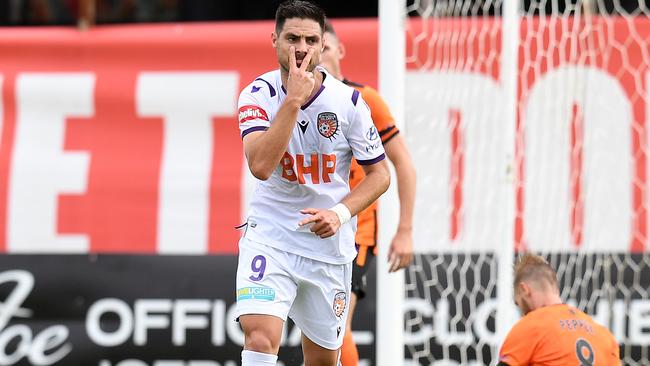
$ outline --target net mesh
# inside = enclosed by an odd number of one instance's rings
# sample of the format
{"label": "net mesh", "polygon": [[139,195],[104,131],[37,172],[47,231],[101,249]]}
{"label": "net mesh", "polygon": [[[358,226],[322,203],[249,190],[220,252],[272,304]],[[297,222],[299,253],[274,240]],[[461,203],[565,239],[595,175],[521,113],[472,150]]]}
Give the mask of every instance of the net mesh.
{"label": "net mesh", "polygon": [[650,343],[650,256],[647,250],[647,144],[648,92],[646,87],[650,62],[650,10],[641,2],[536,0],[522,1],[517,21],[521,31],[518,39],[516,123],[508,125],[502,54],[503,1],[425,0],[407,2],[406,136],[418,171],[418,198],[415,210],[415,262],[406,275],[405,341],[407,358],[412,365],[495,365],[501,339],[496,332],[498,259],[504,245],[513,244],[517,252],[532,251],[546,256],[558,272],[562,298],[587,312],[612,331],[620,343],[623,365],[650,365],[648,350]]}

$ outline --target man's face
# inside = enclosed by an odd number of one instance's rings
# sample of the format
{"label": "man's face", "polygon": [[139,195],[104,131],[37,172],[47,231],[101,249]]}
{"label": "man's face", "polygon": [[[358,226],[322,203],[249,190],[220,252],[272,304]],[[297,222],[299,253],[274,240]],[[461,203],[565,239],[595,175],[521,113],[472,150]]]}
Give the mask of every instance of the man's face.
{"label": "man's face", "polygon": [[325,32],[323,35],[323,49],[320,60],[321,62],[320,64],[331,73],[335,75],[338,75],[340,68],[340,61],[342,57],[342,51],[338,40],[332,33]]}
{"label": "man's face", "polygon": [[314,49],[309,66],[307,67],[307,71],[312,71],[319,64],[321,53],[323,46],[322,31],[318,22],[310,19],[290,18],[285,21],[284,25],[279,34],[273,33],[272,37],[273,45],[276,50],[279,63],[284,71],[289,71],[289,50],[291,46],[295,46],[296,66],[299,67],[310,49]]}

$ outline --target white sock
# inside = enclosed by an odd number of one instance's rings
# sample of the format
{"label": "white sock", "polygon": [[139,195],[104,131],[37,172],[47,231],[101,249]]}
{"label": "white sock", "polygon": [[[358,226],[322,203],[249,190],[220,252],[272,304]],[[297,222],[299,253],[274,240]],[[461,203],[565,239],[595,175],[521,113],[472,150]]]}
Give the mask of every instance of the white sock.
{"label": "white sock", "polygon": [[261,353],[247,350],[243,350],[241,354],[242,356],[242,366],[275,366],[278,358],[277,355]]}

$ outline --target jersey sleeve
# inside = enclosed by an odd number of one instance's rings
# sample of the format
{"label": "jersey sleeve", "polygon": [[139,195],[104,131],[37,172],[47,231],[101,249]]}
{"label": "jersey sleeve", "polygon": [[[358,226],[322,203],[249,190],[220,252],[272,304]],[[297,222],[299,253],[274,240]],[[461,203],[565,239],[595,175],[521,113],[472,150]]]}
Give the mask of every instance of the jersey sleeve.
{"label": "jersey sleeve", "polygon": [[265,83],[256,80],[244,89],[240,94],[238,102],[238,116],[240,133],[242,138],[251,132],[267,130],[270,126],[270,120],[268,102],[263,98],[263,94],[268,87]]}
{"label": "jersey sleeve", "polygon": [[395,124],[395,120],[388,106],[378,92],[378,91],[371,87],[365,86],[363,88],[362,95],[369,107],[371,111],[371,117],[374,123],[377,128],[382,141],[384,144],[397,135],[399,131]]}
{"label": "jersey sleeve", "polygon": [[522,319],[510,330],[503,344],[499,353],[499,362],[511,366],[528,365],[530,362],[538,340],[539,334],[533,330],[529,323]]}
{"label": "jersey sleeve", "polygon": [[384,159],[385,155],[383,145],[379,133],[372,120],[369,107],[356,89],[352,97],[353,103],[355,104],[354,113],[348,132],[347,138],[350,144],[352,151],[354,157],[360,165],[369,165],[374,164]]}

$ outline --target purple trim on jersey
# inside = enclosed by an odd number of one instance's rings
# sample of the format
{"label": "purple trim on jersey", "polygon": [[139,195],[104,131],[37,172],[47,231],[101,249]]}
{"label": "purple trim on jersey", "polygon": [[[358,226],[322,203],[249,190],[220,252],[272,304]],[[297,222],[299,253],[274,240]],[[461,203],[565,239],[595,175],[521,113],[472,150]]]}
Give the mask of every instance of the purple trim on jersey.
{"label": "purple trim on jersey", "polygon": [[324,84],[323,86],[322,84],[321,86],[317,93],[305,104],[301,107],[301,110],[304,110],[310,106],[323,91],[325,88]]}
{"label": "purple trim on jersey", "polygon": [[[323,77],[323,81],[320,88],[314,96],[305,104],[301,106],[301,110],[304,110],[310,106],[323,91],[325,88],[324,83],[327,76],[327,74],[326,73],[321,71],[321,73]],[[285,88],[284,85],[281,85],[281,89],[284,93],[286,96],[287,92]]]}
{"label": "purple trim on jersey", "polygon": [[356,107],[360,93],[359,91],[355,89],[353,92],[351,99],[354,106],[355,105]]}
{"label": "purple trim on jersey", "polygon": [[359,160],[357,159],[358,164],[361,165],[371,165],[379,162],[384,159],[385,159],[385,155],[383,152],[381,155],[375,158],[368,160]]}
{"label": "purple trim on jersey", "polygon": [[270,96],[273,97],[276,95],[276,91],[271,84],[267,81],[261,78],[258,78],[254,80],[257,81],[262,81],[266,83],[269,86],[270,90]]}
{"label": "purple trim on jersey", "polygon": [[246,136],[247,134],[258,131],[264,131],[268,130],[268,127],[262,126],[255,126],[244,130],[241,134],[241,136],[242,138]]}
{"label": "purple trim on jersey", "polygon": [[[323,86],[322,84],[321,86],[317,93],[305,104],[301,106],[301,110],[304,110],[310,106],[315,100],[323,91],[325,88],[324,84]],[[281,85],[282,91],[286,94],[287,94],[286,90],[283,85],[282,87]]]}

